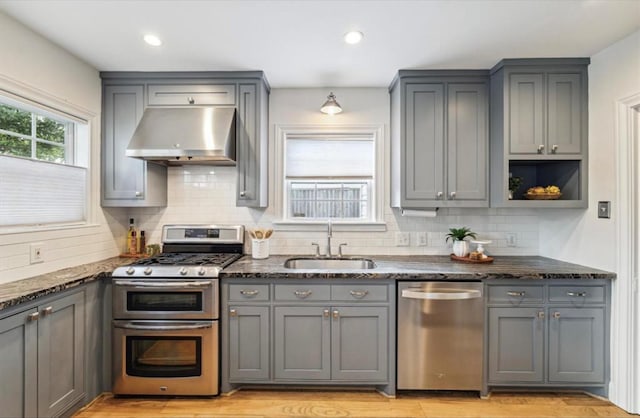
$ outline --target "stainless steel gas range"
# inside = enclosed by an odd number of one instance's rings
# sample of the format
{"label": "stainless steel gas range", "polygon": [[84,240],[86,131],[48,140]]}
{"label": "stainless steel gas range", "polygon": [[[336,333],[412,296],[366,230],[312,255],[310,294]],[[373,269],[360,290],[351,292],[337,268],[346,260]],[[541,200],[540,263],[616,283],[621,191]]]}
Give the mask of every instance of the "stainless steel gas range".
{"label": "stainless steel gas range", "polygon": [[131,265],[118,268],[113,273],[113,319],[112,323],[113,347],[113,394],[120,395],[214,395],[219,394],[219,349],[218,330],[219,308],[219,282],[217,278],[221,270],[243,255],[244,228],[240,226],[198,225],[165,225],[162,232],[163,252],[154,257],[137,261]]}

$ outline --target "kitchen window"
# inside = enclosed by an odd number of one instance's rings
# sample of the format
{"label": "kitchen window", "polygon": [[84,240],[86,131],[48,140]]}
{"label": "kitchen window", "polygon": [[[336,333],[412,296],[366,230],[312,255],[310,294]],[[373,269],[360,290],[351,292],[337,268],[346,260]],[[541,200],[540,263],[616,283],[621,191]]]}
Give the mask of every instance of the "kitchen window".
{"label": "kitchen window", "polygon": [[65,118],[65,113],[34,102],[21,101],[8,95],[0,98],[0,232],[12,232],[16,228],[25,228],[29,229],[65,225],[75,225],[87,222],[87,172],[89,149],[89,128],[87,123],[69,116]]}
{"label": "kitchen window", "polygon": [[330,219],[337,224],[360,225],[381,224],[382,194],[381,190],[382,167],[380,163],[382,159],[382,127],[326,127],[278,127],[277,153],[280,158],[277,163],[277,171],[280,176],[279,182],[282,186],[277,195],[281,205],[282,220],[279,225],[305,225],[325,223]]}

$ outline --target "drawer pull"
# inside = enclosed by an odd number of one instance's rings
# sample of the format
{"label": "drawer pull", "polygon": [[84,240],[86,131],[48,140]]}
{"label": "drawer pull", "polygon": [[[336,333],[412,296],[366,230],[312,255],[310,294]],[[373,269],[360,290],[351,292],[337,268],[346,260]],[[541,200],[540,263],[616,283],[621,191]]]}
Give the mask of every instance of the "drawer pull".
{"label": "drawer pull", "polygon": [[508,291],[507,294],[509,296],[517,297],[521,297],[525,296],[526,292],[524,291]]}
{"label": "drawer pull", "polygon": [[310,290],[298,290],[294,291],[294,293],[295,296],[301,299],[304,299],[308,297],[312,294],[312,291]]}
{"label": "drawer pull", "polygon": [[49,315],[53,313],[53,308],[54,307],[50,306],[44,309],[43,308],[42,315],[43,317]]}
{"label": "drawer pull", "polygon": [[361,299],[368,295],[368,290],[351,290],[350,293],[354,298]]}
{"label": "drawer pull", "polygon": [[339,311],[338,310],[334,310],[332,313],[332,315],[334,319],[338,319],[340,315]]}
{"label": "drawer pull", "polygon": [[252,297],[257,295],[259,294],[259,290],[246,290],[242,289],[244,290],[240,290],[240,294],[244,296]]}
{"label": "drawer pull", "polygon": [[553,318],[556,319],[560,319],[561,316],[560,312],[554,312],[553,314]]}
{"label": "drawer pull", "polygon": [[541,311],[537,313],[538,320],[539,319],[544,319],[545,317],[545,312],[543,311]]}
{"label": "drawer pull", "polygon": [[330,313],[329,309],[324,309],[323,312],[323,317],[328,318]]}
{"label": "drawer pull", "polygon": [[585,292],[575,292],[569,291],[568,293],[567,291],[567,296],[574,297],[586,297],[587,295],[587,293]]}
{"label": "drawer pull", "polygon": [[39,312],[35,312],[28,315],[27,316],[27,322],[31,322],[36,321],[39,319],[40,314]]}

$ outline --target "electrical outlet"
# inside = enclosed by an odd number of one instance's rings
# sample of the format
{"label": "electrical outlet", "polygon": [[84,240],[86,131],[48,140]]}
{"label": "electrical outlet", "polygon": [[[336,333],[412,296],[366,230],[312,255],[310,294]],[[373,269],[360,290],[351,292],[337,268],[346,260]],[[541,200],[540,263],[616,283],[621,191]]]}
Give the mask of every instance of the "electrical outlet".
{"label": "electrical outlet", "polygon": [[40,263],[44,262],[44,243],[33,243],[31,244],[30,245],[30,264],[33,264]]}
{"label": "electrical outlet", "polygon": [[516,247],[517,245],[517,234],[515,233],[506,233],[506,241],[507,247]]}
{"label": "electrical outlet", "polygon": [[427,246],[428,241],[427,240],[427,232],[417,232],[416,235],[416,245],[419,246]]}
{"label": "electrical outlet", "polygon": [[408,232],[396,232],[395,240],[396,246],[409,246],[410,244],[410,233]]}

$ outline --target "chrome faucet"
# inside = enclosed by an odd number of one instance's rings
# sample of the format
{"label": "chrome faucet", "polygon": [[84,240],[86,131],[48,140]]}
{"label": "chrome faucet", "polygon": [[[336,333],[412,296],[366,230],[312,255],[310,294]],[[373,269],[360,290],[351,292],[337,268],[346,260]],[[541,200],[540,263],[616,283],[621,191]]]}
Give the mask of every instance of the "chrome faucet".
{"label": "chrome faucet", "polygon": [[331,250],[332,228],[332,226],[331,219],[328,219],[327,238],[327,242],[325,254],[326,257],[332,257]]}

